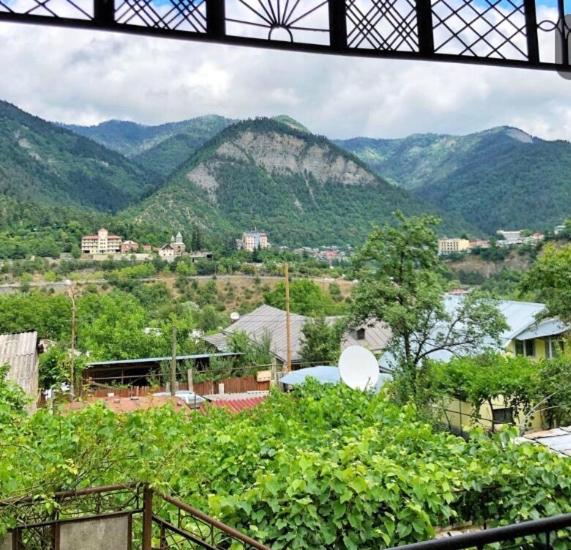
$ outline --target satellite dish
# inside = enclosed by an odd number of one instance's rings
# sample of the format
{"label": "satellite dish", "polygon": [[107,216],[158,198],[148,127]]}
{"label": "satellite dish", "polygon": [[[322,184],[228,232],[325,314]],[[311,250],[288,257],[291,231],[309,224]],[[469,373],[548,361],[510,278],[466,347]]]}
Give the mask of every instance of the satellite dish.
{"label": "satellite dish", "polygon": [[375,388],[379,378],[379,366],[376,358],[370,351],[363,347],[354,345],[347,348],[342,352],[339,361],[339,373],[342,380],[346,385],[353,389],[368,390]]}
{"label": "satellite dish", "polygon": [[232,312],[230,315],[230,320],[234,322],[240,319],[240,314],[237,312]]}

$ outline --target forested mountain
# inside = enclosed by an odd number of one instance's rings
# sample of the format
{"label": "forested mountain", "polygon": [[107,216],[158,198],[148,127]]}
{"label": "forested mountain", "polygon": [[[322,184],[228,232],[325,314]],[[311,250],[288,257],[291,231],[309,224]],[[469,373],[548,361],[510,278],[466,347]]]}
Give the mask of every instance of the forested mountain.
{"label": "forested mountain", "polygon": [[22,201],[32,201],[49,204],[82,206],[105,211],[116,211],[132,203],[153,188],[153,180],[137,165],[115,152],[111,151],[92,141],[27,113],[8,103],[0,101],[0,197],[12,197]]}
{"label": "forested mountain", "polygon": [[571,143],[564,141],[547,141],[533,137],[516,128],[500,127],[465,136],[417,135],[395,140],[378,140],[359,138],[336,142],[341,146],[357,155],[374,170],[396,184],[412,190],[418,197],[442,209],[452,216],[457,215],[487,233],[493,233],[500,228],[521,228],[548,229],[563,221],[571,211]]}
{"label": "forested mountain", "polygon": [[[148,167],[152,161],[164,157],[160,153],[148,157],[144,154],[166,140],[179,136],[179,140],[171,143],[175,149],[179,148],[181,143],[189,145],[193,150],[184,151],[185,157],[180,159],[174,166],[185,160],[195,150],[234,121],[217,115],[206,115],[182,121],[152,126],[139,124],[133,122],[117,120],[112,120],[93,126],[65,125],[67,129],[91,139],[130,158],[138,157],[142,164]],[[177,155],[176,151],[172,152],[166,147],[159,150],[165,154],[166,163],[174,164],[170,157]],[[163,169],[159,167],[159,173]]]}
{"label": "forested mountain", "polygon": [[[389,220],[393,211],[399,209],[407,213],[426,211],[425,207],[403,190],[391,185],[373,173],[357,158],[345,152],[326,139],[294,128],[292,124],[270,119],[256,119],[235,124],[223,131],[201,149],[175,173],[169,182],[132,211],[135,220],[188,227],[195,222],[218,235],[236,233],[255,227],[269,231],[275,243],[294,245],[361,243],[373,226]],[[459,221],[454,227],[459,230],[466,225]]]}

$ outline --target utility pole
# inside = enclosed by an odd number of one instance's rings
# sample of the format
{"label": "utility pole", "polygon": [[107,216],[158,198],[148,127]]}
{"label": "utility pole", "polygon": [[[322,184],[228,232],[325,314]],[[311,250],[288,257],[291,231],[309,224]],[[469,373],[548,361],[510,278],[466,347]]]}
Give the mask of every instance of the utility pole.
{"label": "utility pole", "polygon": [[176,326],[173,325],[172,330],[172,353],[170,369],[170,392],[171,396],[175,396],[176,390],[176,375],[177,339],[177,331]]}
{"label": "utility pole", "polygon": [[289,267],[287,261],[284,268],[285,284],[285,296],[286,318],[286,334],[287,356],[286,367],[285,371],[287,372],[291,371],[291,356],[292,352],[291,347],[291,330],[290,307],[290,302],[289,279]]}
{"label": "utility pole", "polygon": [[73,281],[68,281],[69,288],[68,289],[68,293],[71,303],[71,311],[72,315],[71,320],[71,346],[70,369],[70,392],[72,399],[75,397],[75,365],[76,343],[76,320],[77,316],[76,307],[76,302],[75,287]]}

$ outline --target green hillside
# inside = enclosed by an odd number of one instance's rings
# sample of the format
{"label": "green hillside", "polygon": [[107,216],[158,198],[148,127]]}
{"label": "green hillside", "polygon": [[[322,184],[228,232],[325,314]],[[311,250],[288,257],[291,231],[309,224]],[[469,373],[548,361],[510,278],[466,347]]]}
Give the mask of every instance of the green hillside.
{"label": "green hillside", "polygon": [[138,165],[90,140],[27,113],[8,103],[0,101],[0,196],[8,196],[24,201],[34,201],[47,204],[70,205],[93,208],[104,211],[116,211],[135,201],[153,188],[154,182]]}
{"label": "green hillside", "polygon": [[[152,162],[159,160],[159,164],[154,166],[156,172],[165,173],[161,163],[163,155],[166,163],[174,168],[189,157],[193,151],[234,121],[217,115],[207,115],[182,121],[151,126],[127,121],[112,120],[93,126],[66,125],[67,129],[91,139],[130,158],[138,157],[142,165],[148,167],[153,167]],[[161,153],[156,153],[147,158],[145,154],[166,140],[178,136],[184,136],[187,144],[191,146],[191,150],[183,151],[182,157],[177,157],[176,151],[170,151],[170,146],[160,149]],[[172,145],[174,149],[180,148],[181,142],[175,140]]]}
{"label": "green hillside", "polygon": [[489,235],[501,228],[517,228],[548,229],[561,222],[571,211],[571,143],[564,141],[547,141],[532,137],[517,128],[500,127],[466,136],[418,135],[398,140],[376,140],[361,138],[336,142],[357,155],[374,170],[400,186],[413,190],[417,197],[442,209],[452,216],[459,216]]}
{"label": "green hillside", "polygon": [[[389,184],[371,172],[361,161],[340,149],[324,137],[316,136],[271,119],[258,119],[235,124],[219,134],[178,170],[167,184],[130,212],[136,220],[183,227],[196,223],[215,234],[228,236],[253,227],[266,229],[275,243],[293,245],[361,243],[374,225],[388,220],[394,210],[399,209],[409,214],[428,210],[405,191]],[[467,226],[460,221],[447,223],[446,228],[460,230]]]}

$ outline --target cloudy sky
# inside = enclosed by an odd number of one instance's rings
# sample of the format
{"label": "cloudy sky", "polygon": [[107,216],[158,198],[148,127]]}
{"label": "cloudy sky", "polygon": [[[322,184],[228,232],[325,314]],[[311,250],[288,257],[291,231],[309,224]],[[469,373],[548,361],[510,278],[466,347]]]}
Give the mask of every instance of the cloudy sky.
{"label": "cloudy sky", "polygon": [[571,139],[571,81],[563,79],[556,74],[525,70],[486,68],[438,63],[418,63],[393,60],[359,59],[270,51],[74,30],[0,24],[0,97],[44,118],[70,123],[93,124],[109,118],[124,119],[151,124],[177,120],[210,113],[240,118],[262,115],[289,114],[316,132],[333,137],[364,135],[376,137],[398,137],[420,132],[466,133],[500,125],[514,125],[540,137]]}

